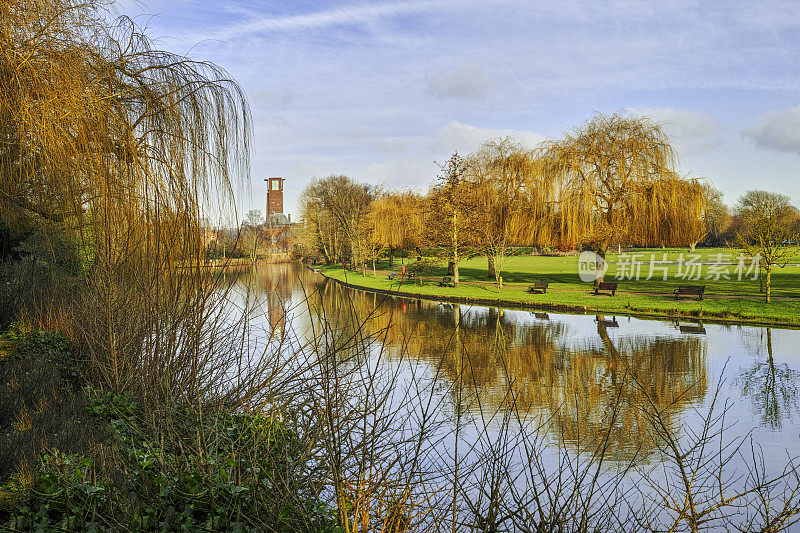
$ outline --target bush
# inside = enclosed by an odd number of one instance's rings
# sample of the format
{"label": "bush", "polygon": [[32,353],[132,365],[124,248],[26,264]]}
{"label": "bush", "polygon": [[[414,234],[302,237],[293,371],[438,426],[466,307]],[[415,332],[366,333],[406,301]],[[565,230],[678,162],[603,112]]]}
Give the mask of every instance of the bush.
{"label": "bush", "polygon": [[[11,329],[4,338],[14,346],[12,358],[0,363],[4,379],[0,388],[0,401],[15,407],[3,412],[0,452],[3,468],[0,490],[5,504],[0,509],[0,529],[22,530],[151,531],[196,530],[263,531],[336,531],[334,516],[312,491],[308,479],[309,462],[299,437],[273,417],[257,414],[232,413],[225,409],[183,405],[160,411],[158,418],[133,394],[120,394],[86,385],[80,388],[81,376],[63,337],[46,333],[26,333]],[[25,413],[25,424],[19,424],[20,413]]]}
{"label": "bush", "polygon": [[29,485],[40,454],[46,449],[58,449],[65,453],[79,452],[91,454],[106,440],[107,426],[91,418],[85,411],[86,402],[80,389],[80,367],[73,357],[63,336],[46,332],[25,332],[14,326],[1,336],[9,354],[0,360],[0,403],[7,408],[0,410],[0,482],[12,482],[1,491],[0,499],[14,501],[18,495],[14,489]]}

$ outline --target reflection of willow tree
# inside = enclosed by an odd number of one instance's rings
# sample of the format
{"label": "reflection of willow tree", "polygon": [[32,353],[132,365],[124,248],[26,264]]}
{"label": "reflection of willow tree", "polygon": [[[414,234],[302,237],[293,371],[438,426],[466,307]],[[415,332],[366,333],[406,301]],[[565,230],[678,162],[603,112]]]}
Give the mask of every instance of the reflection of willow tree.
{"label": "reflection of willow tree", "polygon": [[[565,324],[556,322],[521,324],[507,319],[501,311],[492,309],[487,313],[465,312],[465,307],[388,299],[366,294],[351,293],[355,324],[372,315],[369,329],[381,332],[381,339],[393,349],[415,355],[438,368],[453,386],[453,400],[456,405],[487,417],[510,409],[522,419],[544,418],[563,441],[587,450],[606,439],[609,451],[628,457],[639,451],[647,453],[657,444],[649,431],[648,411],[655,407],[668,422],[674,421],[685,407],[703,397],[707,389],[704,338],[660,338],[630,337],[612,341],[598,322],[601,343],[597,346],[573,347],[564,342],[568,332]],[[329,297],[345,298],[343,290],[331,286]]]}
{"label": "reflection of willow tree", "polygon": [[761,416],[763,423],[776,430],[780,430],[784,419],[790,416],[797,408],[798,381],[800,381],[800,373],[790,368],[788,364],[776,364],[773,357],[772,333],[770,328],[766,328],[765,337],[767,352],[767,361],[757,360],[749,368],[744,371],[738,381],[741,385],[743,395],[749,397],[752,401],[756,412]]}

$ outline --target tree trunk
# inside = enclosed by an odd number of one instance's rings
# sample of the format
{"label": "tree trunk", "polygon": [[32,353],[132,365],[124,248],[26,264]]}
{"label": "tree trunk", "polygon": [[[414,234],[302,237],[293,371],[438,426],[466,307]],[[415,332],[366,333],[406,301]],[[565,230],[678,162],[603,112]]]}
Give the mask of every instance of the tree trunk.
{"label": "tree trunk", "polygon": [[496,272],[494,256],[490,253],[487,253],[488,267],[488,273],[487,277],[490,278],[495,279],[496,277]]}
{"label": "tree trunk", "polygon": [[389,267],[392,267],[393,265],[394,257],[393,253],[393,249],[390,249],[389,252]]}
{"label": "tree trunk", "polygon": [[695,252],[696,244],[697,244],[696,242],[692,242],[689,247],[690,253],[694,253]]}
{"label": "tree trunk", "polygon": [[604,267],[605,259],[607,252],[608,243],[600,243],[597,252],[598,260],[596,261],[596,265],[595,286],[604,281]]}
{"label": "tree trunk", "polygon": [[454,287],[458,287],[459,283],[458,256],[459,237],[458,228],[458,211],[454,209],[452,221],[453,225],[453,255],[452,259],[453,263],[453,283]]}
{"label": "tree trunk", "polygon": [[766,269],[765,294],[766,292],[766,301],[768,304],[771,300],[771,265],[768,265]]}
{"label": "tree trunk", "polygon": [[769,362],[770,366],[773,367],[773,373],[774,371],[774,365],[773,354],[772,339],[771,328],[766,328],[767,340],[767,346]]}

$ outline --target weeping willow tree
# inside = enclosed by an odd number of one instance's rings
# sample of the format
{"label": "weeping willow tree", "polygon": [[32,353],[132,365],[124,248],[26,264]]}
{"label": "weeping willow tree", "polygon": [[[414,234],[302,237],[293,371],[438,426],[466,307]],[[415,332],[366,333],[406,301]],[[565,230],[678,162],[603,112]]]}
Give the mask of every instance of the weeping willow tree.
{"label": "weeping willow tree", "polygon": [[[94,373],[119,391],[149,382],[148,390],[169,398],[182,391],[202,395],[201,383],[210,388],[216,368],[201,358],[213,335],[206,331],[213,292],[199,273],[203,245],[200,228],[201,209],[213,203],[224,208],[232,198],[234,180],[248,178],[249,112],[242,92],[220,67],[156,49],[150,39],[128,18],[113,19],[105,3],[70,0],[1,0],[0,31],[0,213],[10,238],[24,239],[22,219],[40,225],[53,224],[73,236],[82,258],[87,287],[78,303],[83,312],[64,311],[72,316],[71,335],[84,343]],[[196,389],[187,391],[180,383],[189,376]]]}
{"label": "weeping willow tree", "polygon": [[702,221],[702,188],[696,183],[682,180],[675,170],[677,155],[662,127],[645,117],[615,114],[610,116],[600,113],[562,138],[544,143],[540,150],[545,172],[559,182],[561,200],[558,218],[561,233],[564,239],[592,247],[603,258],[611,244],[628,243],[687,244],[698,240],[696,221]]}
{"label": "weeping willow tree", "polygon": [[705,218],[706,201],[705,196],[706,190],[702,182],[695,179],[681,179],[677,177],[670,177],[643,184],[639,187],[635,205],[644,207],[631,209],[631,226],[628,237],[630,243],[645,246],[665,246],[672,245],[689,246],[692,252],[698,242],[703,240],[707,232]]}
{"label": "weeping willow tree", "polygon": [[479,151],[467,158],[469,166],[469,178],[477,188],[474,223],[488,261],[488,276],[495,278],[498,289],[502,288],[502,268],[509,246],[550,244],[552,240],[552,218],[554,214],[555,191],[552,180],[541,171],[540,162],[533,151],[525,148],[510,137],[497,141],[490,141],[484,144]]}
{"label": "weeping willow tree", "polygon": [[380,248],[389,250],[390,265],[392,264],[395,250],[402,249],[418,249],[422,243],[424,228],[424,200],[421,195],[412,191],[400,191],[398,192],[386,192],[375,199],[369,206],[368,225],[370,229],[372,242]]}

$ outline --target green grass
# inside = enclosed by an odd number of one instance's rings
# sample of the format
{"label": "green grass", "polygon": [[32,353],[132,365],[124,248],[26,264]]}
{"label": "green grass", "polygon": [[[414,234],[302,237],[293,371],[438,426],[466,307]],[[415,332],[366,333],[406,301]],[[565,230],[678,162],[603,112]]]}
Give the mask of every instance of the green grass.
{"label": "green grass", "polygon": [[[678,265],[668,267],[666,282],[660,270],[653,279],[647,280],[651,252],[657,262],[667,253],[667,260],[677,260],[682,253],[688,260],[688,249],[637,249],[637,261],[644,261],[639,280],[615,279],[631,256],[608,254],[609,268],[605,280],[620,282],[616,296],[593,294],[591,284],[581,282],[577,272],[578,257],[515,256],[506,258],[502,271],[504,286],[500,292],[489,278],[486,257],[476,257],[459,263],[461,285],[457,288],[439,287],[434,281],[446,275],[446,262],[438,262],[423,275],[425,284],[387,280],[388,264],[379,262],[376,278],[369,270],[366,276],[334,266],[322,267],[325,275],[363,287],[417,294],[432,297],[456,297],[512,305],[518,303],[527,305],[536,304],[576,307],[585,307],[587,311],[598,311],[637,314],[642,313],[781,323],[800,324],[800,267],[792,265],[772,270],[772,303],[766,303],[758,280],[746,279],[738,280],[734,271],[736,265],[728,266],[732,279],[706,279],[711,273],[708,266],[702,266],[701,280],[685,280],[678,276]],[[680,284],[706,285],[706,298],[702,301],[691,299],[673,300],[672,291]],[[696,253],[702,262],[716,262],[718,254],[729,257],[735,264],[739,249],[698,249]],[[526,289],[536,280],[548,281],[550,286],[546,294],[527,294]],[[791,261],[800,264],[800,252]],[[391,270],[400,270],[400,264],[397,260]]]}

